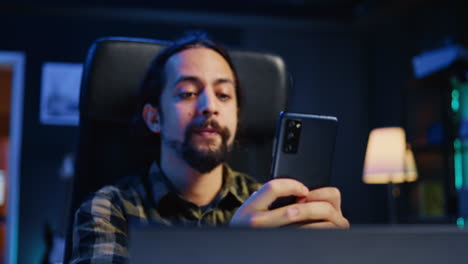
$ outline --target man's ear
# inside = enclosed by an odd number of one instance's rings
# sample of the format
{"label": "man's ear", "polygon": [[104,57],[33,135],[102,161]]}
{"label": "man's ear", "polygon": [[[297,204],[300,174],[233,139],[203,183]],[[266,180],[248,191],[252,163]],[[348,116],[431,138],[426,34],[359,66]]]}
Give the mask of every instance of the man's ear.
{"label": "man's ear", "polygon": [[150,104],[145,104],[143,108],[142,115],[142,117],[149,130],[150,130],[155,133],[160,133],[160,119],[159,114],[157,108],[154,107]]}

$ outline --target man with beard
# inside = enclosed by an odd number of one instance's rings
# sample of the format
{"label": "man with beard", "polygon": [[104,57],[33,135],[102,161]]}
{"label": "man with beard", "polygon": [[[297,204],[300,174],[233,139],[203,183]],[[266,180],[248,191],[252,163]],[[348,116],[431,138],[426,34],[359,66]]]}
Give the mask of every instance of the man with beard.
{"label": "man with beard", "polygon": [[[140,106],[142,118],[150,132],[160,136],[160,158],[151,165],[147,174],[131,178],[115,185],[104,187],[78,209],[75,217],[73,241],[72,263],[111,263],[127,261],[128,223],[156,223],[167,226],[224,226],[276,227],[294,224],[310,228],[347,228],[349,224],[342,214],[340,207],[341,200],[339,190],[329,187],[310,191],[301,183],[291,179],[274,179],[262,186],[249,176],[232,170],[224,161],[226,155],[232,147],[237,130],[239,111],[241,105],[237,75],[230,58],[224,50],[202,34],[195,34],[175,42],[156,57],[149,68],[142,85]],[[298,197],[297,203],[269,211],[269,205],[278,198],[292,195]]]}

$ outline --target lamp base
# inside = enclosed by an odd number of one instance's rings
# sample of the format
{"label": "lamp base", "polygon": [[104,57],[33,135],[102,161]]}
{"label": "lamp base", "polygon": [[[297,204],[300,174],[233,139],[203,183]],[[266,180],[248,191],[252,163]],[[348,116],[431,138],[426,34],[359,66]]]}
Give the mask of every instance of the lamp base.
{"label": "lamp base", "polygon": [[400,193],[400,191],[399,186],[391,182],[387,184],[387,199],[389,214],[389,223],[393,225],[398,223],[397,222],[397,216],[396,197],[398,197]]}

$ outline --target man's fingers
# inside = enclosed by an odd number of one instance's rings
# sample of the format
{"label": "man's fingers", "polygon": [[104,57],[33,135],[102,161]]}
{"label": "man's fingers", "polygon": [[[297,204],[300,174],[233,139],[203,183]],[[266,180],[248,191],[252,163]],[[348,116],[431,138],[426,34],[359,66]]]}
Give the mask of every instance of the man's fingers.
{"label": "man's fingers", "polygon": [[334,208],[340,212],[341,212],[341,195],[340,191],[336,188],[332,187],[326,187],[317,189],[311,191],[307,194],[306,201],[310,202],[317,201],[325,201],[331,203]]}
{"label": "man's fingers", "polygon": [[291,179],[282,178],[280,179],[275,179],[270,181],[265,184],[254,194],[244,203],[248,204],[249,210],[262,211],[266,211],[272,202],[274,202],[278,197],[292,196],[305,197],[309,192],[308,188],[298,181]]}
{"label": "man's fingers", "polygon": [[344,219],[340,221],[340,224],[337,224],[333,222],[322,221],[318,222],[306,223],[302,225],[298,225],[297,227],[302,228],[324,229],[336,229],[338,228],[342,229],[346,229],[350,228],[350,224],[349,224],[348,220],[343,218]]}
{"label": "man's fingers", "polygon": [[[309,202],[311,203],[294,204],[268,211],[260,212],[251,215],[248,225],[255,227],[271,227],[293,225],[296,223],[308,223],[307,225],[300,224],[298,226],[324,228],[349,228],[349,223],[333,206],[326,202]],[[315,224],[317,225],[312,225],[311,223]]]}
{"label": "man's fingers", "polygon": [[347,219],[342,216],[341,210],[336,209],[331,203],[325,201],[323,202],[311,202],[302,204],[300,221],[314,220],[315,221],[329,222],[339,228],[349,228],[349,223]]}
{"label": "man's fingers", "polygon": [[296,222],[299,214],[301,213],[299,208],[296,206],[290,205],[288,206],[282,207],[272,210],[260,212],[252,215],[249,225],[253,227],[273,227],[284,226],[292,224]]}
{"label": "man's fingers", "polygon": [[[231,221],[231,225],[235,226],[237,225],[255,227],[297,226],[303,228],[349,228],[349,221],[342,215],[341,208],[341,195],[337,188],[329,187],[322,188],[311,191],[301,183],[295,180],[282,178],[284,179],[275,179],[265,184],[256,192],[250,196],[247,200],[235,213]],[[296,203],[271,210],[267,209],[276,199],[286,196],[294,196],[298,197]]]}
{"label": "man's fingers", "polygon": [[334,226],[340,228],[349,228],[349,223],[347,219],[343,217],[340,211],[333,207],[330,203],[326,202],[307,202],[309,203],[296,204],[290,205],[283,208],[279,208],[275,210],[283,209],[284,211],[282,214],[286,224],[297,223],[306,222],[304,223],[311,222],[315,223],[322,222],[328,222]]}
{"label": "man's fingers", "polygon": [[330,222],[316,222],[314,223],[310,223],[298,226],[298,228],[307,229],[331,229],[342,228],[340,227],[335,225],[334,223]]}

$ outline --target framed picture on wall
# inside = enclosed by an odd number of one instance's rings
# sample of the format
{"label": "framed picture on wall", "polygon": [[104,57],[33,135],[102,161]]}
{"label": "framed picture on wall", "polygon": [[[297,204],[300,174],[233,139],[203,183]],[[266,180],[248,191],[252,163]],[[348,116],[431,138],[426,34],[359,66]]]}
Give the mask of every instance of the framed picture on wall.
{"label": "framed picture on wall", "polygon": [[79,123],[79,93],[83,64],[73,63],[44,62],[42,69],[41,94],[40,113],[40,123],[48,125],[64,125],[77,126]]}

